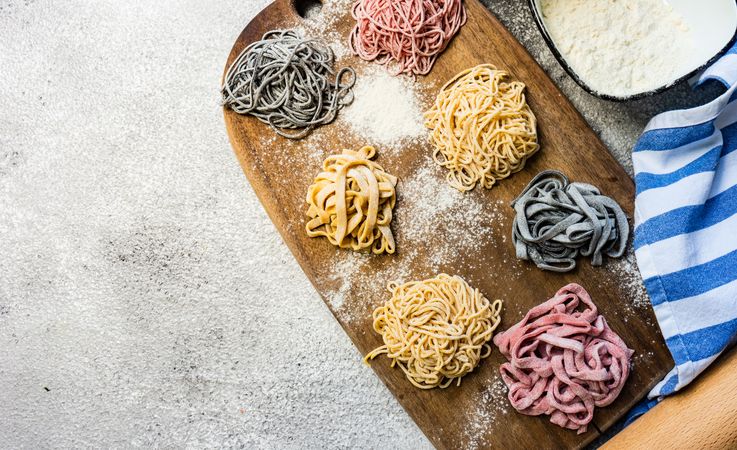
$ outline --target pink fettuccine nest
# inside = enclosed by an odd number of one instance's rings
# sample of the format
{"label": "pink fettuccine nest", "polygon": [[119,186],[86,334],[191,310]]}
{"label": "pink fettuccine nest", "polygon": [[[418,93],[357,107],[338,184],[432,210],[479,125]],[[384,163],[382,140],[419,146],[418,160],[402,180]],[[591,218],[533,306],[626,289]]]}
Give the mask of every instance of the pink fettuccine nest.
{"label": "pink fettuccine nest", "polygon": [[578,284],[569,284],[558,291],[554,297],[529,311],[524,319],[506,331],[496,335],[493,340],[508,361],[500,367],[500,373],[509,390],[508,398],[516,410],[527,415],[550,415],[551,422],[565,428],[577,430],[578,434],[584,433],[592,419],[595,407],[607,406],[617,398],[629,375],[631,357],[633,353],[616,333],[610,329],[604,317],[600,315],[586,290]]}
{"label": "pink fettuccine nest", "polygon": [[392,69],[393,74],[408,73],[423,75],[429,73],[438,55],[445,49],[452,38],[466,21],[466,12],[460,0],[356,0],[353,6],[352,14],[357,23],[351,33],[349,43],[354,53],[365,60],[373,60],[380,64],[397,63]]}

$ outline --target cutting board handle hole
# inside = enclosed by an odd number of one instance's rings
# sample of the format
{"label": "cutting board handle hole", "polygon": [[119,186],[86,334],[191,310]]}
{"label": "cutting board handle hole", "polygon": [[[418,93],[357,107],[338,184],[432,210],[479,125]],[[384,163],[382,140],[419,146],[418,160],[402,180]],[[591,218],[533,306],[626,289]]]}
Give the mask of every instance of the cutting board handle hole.
{"label": "cutting board handle hole", "polygon": [[305,19],[310,20],[316,18],[319,14],[322,7],[322,0],[293,0],[293,4],[296,11],[299,16]]}

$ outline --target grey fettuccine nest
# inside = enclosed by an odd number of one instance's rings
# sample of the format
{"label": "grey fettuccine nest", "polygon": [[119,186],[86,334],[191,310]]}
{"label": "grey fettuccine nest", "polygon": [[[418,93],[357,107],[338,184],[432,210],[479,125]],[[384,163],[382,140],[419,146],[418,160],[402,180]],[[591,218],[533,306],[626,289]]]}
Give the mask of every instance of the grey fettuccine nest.
{"label": "grey fettuccine nest", "polygon": [[625,215],[619,204],[609,197],[602,195],[597,187],[589,184],[576,182],[570,183],[567,177],[559,171],[549,170],[538,174],[512,203],[516,213],[512,237],[518,258],[532,261],[541,269],[565,273],[575,268],[577,255],[591,256],[591,265],[600,266],[604,255],[617,258],[623,255],[629,235],[629,226]]}

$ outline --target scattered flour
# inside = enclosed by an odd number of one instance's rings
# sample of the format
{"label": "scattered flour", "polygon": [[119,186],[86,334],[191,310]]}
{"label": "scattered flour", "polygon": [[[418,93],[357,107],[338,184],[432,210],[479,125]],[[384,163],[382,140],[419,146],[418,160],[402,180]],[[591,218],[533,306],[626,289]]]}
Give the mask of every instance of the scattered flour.
{"label": "scattered flour", "polygon": [[656,354],[652,351],[647,351],[645,352],[635,353],[631,360],[631,368],[634,370],[639,364],[643,364],[647,365],[650,360],[651,362]]}
{"label": "scattered flour", "polygon": [[510,406],[507,396],[507,389],[503,381],[500,376],[496,375],[494,380],[488,383],[485,390],[481,391],[473,403],[477,406],[467,416],[467,423],[464,433],[466,444],[465,448],[468,450],[475,450],[481,448],[487,448],[490,444],[487,440],[487,434],[498,417],[508,414]]}
{"label": "scattered flour", "polygon": [[[430,266],[435,271],[439,270],[443,264],[450,263],[462,256],[480,250],[492,240],[495,223],[503,220],[504,215],[501,211],[508,207],[501,201],[488,202],[476,193],[461,193],[450,186],[444,178],[443,169],[438,167],[428,156],[418,170],[408,179],[400,184],[398,191],[398,205],[396,211],[397,229],[396,233],[398,244],[411,249],[424,248],[429,255]],[[426,246],[428,242],[433,242],[433,246]]]}
{"label": "scattered flour", "polygon": [[259,135],[259,147],[271,149],[269,157],[283,168],[294,174],[302,177],[306,180],[311,180],[320,170],[325,157],[330,154],[340,152],[332,147],[335,137],[329,126],[323,126],[316,129],[306,137],[300,140],[292,140],[281,138],[270,130]]}
{"label": "scattered flour", "polygon": [[348,37],[343,35],[335,30],[336,23],[345,15],[350,13],[353,0],[325,0],[319,11],[312,12],[300,24],[296,29],[304,36],[310,38],[319,39],[327,43],[333,51],[338,61],[351,54],[347,41]]}
{"label": "scattered flour", "polygon": [[425,128],[418,84],[413,78],[391,75],[382,67],[372,65],[359,75],[354,91],[354,103],[342,111],[342,118],[356,134],[363,137],[369,142],[391,148],[412,141],[419,142],[427,139],[428,132]]}
{"label": "scattered flour", "polygon": [[332,31],[335,27],[338,21],[351,11],[354,0],[323,0],[321,8],[316,12],[312,14],[303,22],[305,27],[317,33],[323,34]]}
{"label": "scattered flour", "polygon": [[650,304],[650,300],[645,287],[637,265],[634,250],[630,247],[628,251],[619,259],[613,259],[609,261],[606,267],[617,279],[620,286],[627,296],[626,301],[634,307],[638,309],[647,308]]}

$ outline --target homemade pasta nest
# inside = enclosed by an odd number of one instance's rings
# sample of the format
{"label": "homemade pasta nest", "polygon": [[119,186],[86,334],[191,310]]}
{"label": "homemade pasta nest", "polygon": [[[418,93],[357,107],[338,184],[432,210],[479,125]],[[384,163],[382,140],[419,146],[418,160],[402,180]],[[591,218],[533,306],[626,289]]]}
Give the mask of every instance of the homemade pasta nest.
{"label": "homemade pasta nest", "polygon": [[479,183],[486,188],[491,188],[497,180],[503,179],[523,168],[526,160],[538,150],[536,126],[536,119],[526,102],[524,91],[525,85],[518,81],[510,81],[507,73],[488,64],[483,64],[459,73],[442,88],[432,108],[425,113],[426,127],[432,130],[431,135],[435,149],[432,156],[438,164],[450,170],[446,178],[451,185],[461,191],[471,190]]}
{"label": "homemade pasta nest", "polygon": [[356,0],[352,9],[352,16],[357,22],[349,37],[349,44],[354,54],[365,60],[387,65],[392,64],[391,72],[396,75],[403,73],[418,75],[425,75],[429,73],[438,56],[446,47],[467,19],[466,12],[461,0]]}
{"label": "homemade pasta nest", "polygon": [[301,139],[310,133],[315,127],[331,123],[341,109],[353,100],[352,88],[355,83],[355,71],[351,68],[343,68],[336,73],[333,69],[335,57],[329,46],[317,40],[303,38],[296,30],[272,30],[263,35],[262,39],[251,44],[242,51],[227,70],[221,90],[223,104],[239,114],[249,114],[270,125],[278,135],[291,139]]}
{"label": "homemade pasta nest", "polygon": [[370,248],[373,253],[395,253],[395,242],[390,227],[392,211],[396,201],[395,187],[398,179],[383,170],[382,166],[370,160],[375,156],[375,148],[366,146],[357,151],[344,150],[342,154],[329,156],[323,163],[323,168],[309,188],[306,200],[309,205],[308,214],[310,219],[306,225],[307,234],[311,237],[324,236],[334,245],[355,250],[362,250]]}
{"label": "homemade pasta nest", "polygon": [[461,377],[475,369],[480,360],[490,354],[491,348],[488,343],[500,322],[501,300],[490,302],[476,289],[471,288],[461,277],[441,274],[434,278],[402,284],[391,283],[387,286],[393,297],[373,312],[373,326],[375,331],[382,335],[384,344],[366,355],[365,362],[385,353],[392,361],[392,366],[398,365],[412,384],[421,389],[449,386],[455,379],[460,386]]}

